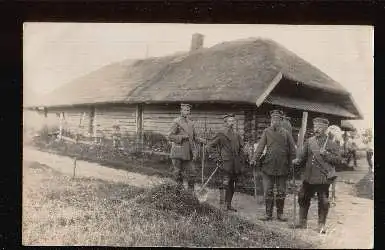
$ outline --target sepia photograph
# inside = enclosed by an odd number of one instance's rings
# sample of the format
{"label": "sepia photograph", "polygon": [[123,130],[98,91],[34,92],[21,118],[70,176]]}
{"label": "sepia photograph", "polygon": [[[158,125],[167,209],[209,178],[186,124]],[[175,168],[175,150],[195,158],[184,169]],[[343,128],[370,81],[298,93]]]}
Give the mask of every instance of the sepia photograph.
{"label": "sepia photograph", "polygon": [[171,23],[81,23],[24,22],[23,27],[23,75],[22,238],[23,246],[197,247],[233,247],[316,249],[372,249],[374,244],[374,30],[372,26],[344,25],[195,24]]}

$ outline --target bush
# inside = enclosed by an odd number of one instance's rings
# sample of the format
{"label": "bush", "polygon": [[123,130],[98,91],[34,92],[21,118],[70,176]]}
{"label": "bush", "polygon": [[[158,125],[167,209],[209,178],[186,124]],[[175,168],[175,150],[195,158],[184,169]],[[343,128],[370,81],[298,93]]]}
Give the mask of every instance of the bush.
{"label": "bush", "polygon": [[156,152],[170,152],[171,146],[171,145],[167,138],[163,135],[159,133],[151,131],[145,131],[143,134],[143,142],[144,146],[146,146],[151,150],[155,151]]}
{"label": "bush", "polygon": [[37,131],[37,137],[41,139],[40,140],[45,142],[48,143],[51,141],[56,138],[56,134],[59,130],[60,129],[56,126],[50,126],[44,125],[41,129]]}

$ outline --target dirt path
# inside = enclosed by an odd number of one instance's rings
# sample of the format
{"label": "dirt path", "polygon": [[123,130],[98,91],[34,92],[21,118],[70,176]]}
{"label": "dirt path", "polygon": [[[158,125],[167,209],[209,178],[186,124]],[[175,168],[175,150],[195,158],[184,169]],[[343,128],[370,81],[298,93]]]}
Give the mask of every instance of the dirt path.
{"label": "dirt path", "polygon": [[[106,167],[98,164],[78,160],[76,166],[75,177],[82,177],[106,180],[109,181],[122,183],[126,183],[133,186],[140,187],[150,187],[164,183],[164,180],[154,176],[149,176]],[[73,158],[61,156],[40,151],[26,146],[23,150],[23,159],[27,159],[30,161],[36,161],[43,164],[47,165],[64,174],[71,176],[73,175],[74,165],[73,166],[74,160]]]}
{"label": "dirt path", "polygon": [[[265,224],[266,226],[277,229],[284,233],[291,234],[295,237],[312,242],[320,248],[350,248],[359,249],[372,248],[374,231],[373,214],[374,209],[373,200],[366,199],[357,197],[351,194],[352,184],[345,184],[344,182],[339,182],[336,187],[337,199],[337,206],[331,208],[328,218],[328,233],[323,236],[319,235],[315,230],[317,226],[317,204],[316,200],[312,201],[309,213],[309,229],[305,230],[298,230],[294,231],[288,228],[288,224],[274,221]],[[99,179],[115,182],[119,182],[138,187],[150,187],[164,183],[170,180],[115,169],[102,166],[98,164],[81,161],[77,162],[76,176]],[[68,175],[73,175],[73,159],[70,158],[42,152],[32,148],[24,148],[23,153],[23,158],[29,161],[35,161],[49,166],[56,170]],[[234,206],[239,209],[238,215],[256,224],[261,224],[265,223],[257,219],[264,215],[264,206],[259,196],[259,201],[248,195],[237,193],[234,197]],[[293,197],[288,195],[285,207],[285,216],[292,219],[293,211]],[[218,208],[217,194],[218,190],[209,190],[207,202]],[[366,173],[364,170],[354,171],[355,179],[352,181],[349,173],[345,174],[353,183],[359,181]],[[364,162],[359,162],[363,169],[368,170]],[[342,181],[346,178],[342,171],[339,179]]]}

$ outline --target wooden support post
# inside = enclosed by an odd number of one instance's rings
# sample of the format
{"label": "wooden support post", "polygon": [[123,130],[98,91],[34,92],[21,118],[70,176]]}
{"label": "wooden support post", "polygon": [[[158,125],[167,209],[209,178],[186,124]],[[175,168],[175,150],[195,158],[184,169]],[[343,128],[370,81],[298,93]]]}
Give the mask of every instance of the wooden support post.
{"label": "wooden support post", "polygon": [[137,104],[136,109],[136,135],[137,135],[136,139],[137,149],[140,149],[140,151],[143,151],[143,105],[141,104]]}
{"label": "wooden support post", "polygon": [[[297,158],[299,157],[303,149],[303,146],[305,135],[307,128],[308,112],[303,112],[301,129],[300,130],[298,139],[297,144],[297,149],[296,154]],[[294,205],[293,212],[293,224],[295,224],[296,220],[296,209],[297,205],[296,200],[296,192],[295,173],[295,167],[293,164],[293,207]],[[294,235],[294,231],[293,229],[293,233]]]}
{"label": "wooden support post", "polygon": [[303,148],[303,145],[306,132],[307,128],[308,112],[303,112],[302,122],[297,143],[297,158],[301,152]]}

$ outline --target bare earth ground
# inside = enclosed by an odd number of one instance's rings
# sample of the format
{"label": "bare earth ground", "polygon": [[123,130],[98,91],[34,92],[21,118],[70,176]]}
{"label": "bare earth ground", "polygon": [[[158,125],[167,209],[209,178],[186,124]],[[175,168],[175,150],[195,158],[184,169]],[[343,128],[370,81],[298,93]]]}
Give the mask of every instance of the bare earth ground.
{"label": "bare earth ground", "polygon": [[[331,208],[328,218],[328,233],[322,237],[315,231],[317,218],[317,204],[316,200],[313,201],[309,212],[309,229],[305,230],[295,230],[289,229],[287,223],[283,223],[275,221],[267,223],[261,222],[258,218],[264,216],[264,205],[260,200],[263,198],[259,197],[257,202],[253,197],[243,194],[237,193],[234,198],[234,205],[239,211],[237,214],[241,217],[251,222],[259,225],[263,225],[302,240],[313,243],[318,248],[351,248],[360,249],[373,247],[374,224],[373,219],[374,213],[373,200],[357,197],[352,193],[353,183],[357,183],[367,172],[366,162],[363,160],[359,162],[360,168],[352,172],[340,172],[340,175],[336,190],[337,196],[337,206]],[[140,188],[147,188],[164,183],[168,181],[154,176],[148,176],[116,169],[104,167],[94,163],[90,163],[83,161],[77,161],[76,177],[80,178],[84,177],[124,184]],[[53,170],[69,176],[73,176],[73,159],[70,158],[42,152],[31,148],[25,147],[23,151],[23,160],[35,161],[48,166]],[[217,190],[210,190],[207,201],[209,204],[218,207]],[[292,218],[293,204],[293,197],[289,196],[286,203],[285,211],[287,218]],[[23,186],[30,188],[30,182],[28,182],[28,176],[23,176]],[[64,208],[62,218],[73,213],[75,211],[66,211]],[[23,209],[28,209],[28,204],[23,204]],[[343,183],[347,178],[351,184]]]}

